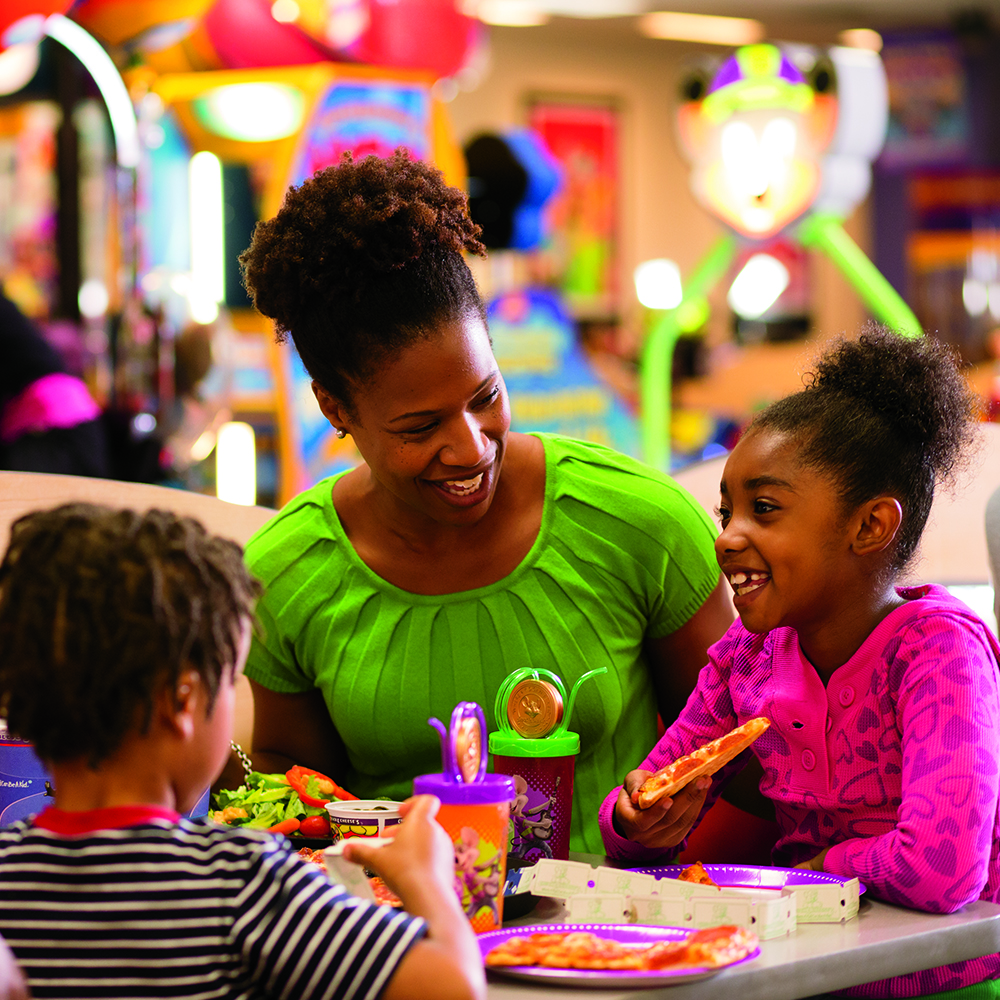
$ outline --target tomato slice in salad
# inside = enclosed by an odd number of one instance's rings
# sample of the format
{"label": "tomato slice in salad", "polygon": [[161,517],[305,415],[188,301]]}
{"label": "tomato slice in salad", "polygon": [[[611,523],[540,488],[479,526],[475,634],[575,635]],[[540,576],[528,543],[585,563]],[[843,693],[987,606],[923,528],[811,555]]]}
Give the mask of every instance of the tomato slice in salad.
{"label": "tomato slice in salad", "polygon": [[285,773],[289,784],[297,793],[302,802],[315,807],[322,807],[333,800],[353,800],[359,798],[338,785],[329,777],[314,770],[296,765]]}

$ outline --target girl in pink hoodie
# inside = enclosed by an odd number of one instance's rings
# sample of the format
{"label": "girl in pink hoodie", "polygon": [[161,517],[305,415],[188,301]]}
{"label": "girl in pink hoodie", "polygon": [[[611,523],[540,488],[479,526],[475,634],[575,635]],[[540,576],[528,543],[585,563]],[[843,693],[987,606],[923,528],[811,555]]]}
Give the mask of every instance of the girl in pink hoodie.
{"label": "girl in pink hoodie", "polygon": [[[720,488],[718,560],[733,589],[740,619],[709,651],[709,661],[682,713],[639,766],[603,803],[599,819],[608,855],[640,864],[674,854],[725,783],[755,753],[764,768],[760,791],[773,802],[781,834],[771,854],[776,865],[812,868],[859,880],[880,900],[930,912],[949,913],[978,898],[1000,903],[1000,686],[998,641],[971,610],[939,586],[896,586],[919,543],[938,480],[948,476],[968,450],[975,427],[976,401],[946,348],[931,339],[905,339],[873,329],[854,341],[839,342],[820,360],[809,386],[758,414],[727,460]],[[772,724],[754,746],[713,777],[697,779],[674,796],[640,810],[636,790],[648,774],[758,715]],[[999,997],[1000,954],[853,987],[849,994],[870,997],[926,996],[946,992],[969,1000]]]}

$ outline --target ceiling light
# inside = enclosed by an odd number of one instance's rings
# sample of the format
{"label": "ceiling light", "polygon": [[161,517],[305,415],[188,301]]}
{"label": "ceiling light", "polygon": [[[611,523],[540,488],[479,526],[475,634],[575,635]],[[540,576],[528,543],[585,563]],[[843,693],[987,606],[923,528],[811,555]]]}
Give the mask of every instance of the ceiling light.
{"label": "ceiling light", "polygon": [[838,36],[839,41],[844,47],[863,49],[876,52],[880,52],[883,46],[883,39],[877,31],[865,28],[843,30]]}
{"label": "ceiling light", "polygon": [[641,0],[544,0],[544,8],[549,14],[577,18],[603,18],[635,16],[642,12],[645,5]]}
{"label": "ceiling light", "polygon": [[545,24],[549,21],[548,13],[531,0],[482,0],[476,6],[475,16],[484,23],[496,26],[537,26]]}
{"label": "ceiling light", "polygon": [[646,14],[639,21],[639,29],[646,37],[732,46],[741,46],[761,41],[766,33],[762,23],[754,19],[660,11]]}

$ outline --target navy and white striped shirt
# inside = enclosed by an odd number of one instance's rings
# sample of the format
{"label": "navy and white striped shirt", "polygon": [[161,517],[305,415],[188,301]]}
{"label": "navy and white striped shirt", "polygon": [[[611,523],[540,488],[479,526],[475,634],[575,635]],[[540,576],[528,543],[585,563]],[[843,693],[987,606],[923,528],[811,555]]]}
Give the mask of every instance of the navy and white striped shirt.
{"label": "navy and white striped shirt", "polygon": [[48,809],[34,823],[22,822],[0,831],[0,929],[24,970],[35,998],[168,998],[246,1000],[262,998],[366,1000],[378,996],[409,949],[426,931],[422,919],[350,896],[315,865],[293,854],[280,837],[180,818],[166,810],[132,807],[77,814]]}

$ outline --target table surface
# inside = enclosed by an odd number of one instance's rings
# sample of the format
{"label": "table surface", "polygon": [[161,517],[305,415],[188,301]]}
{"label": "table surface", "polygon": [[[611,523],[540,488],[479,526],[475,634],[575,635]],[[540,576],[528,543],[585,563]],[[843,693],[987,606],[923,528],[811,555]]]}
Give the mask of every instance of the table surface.
{"label": "table surface", "polygon": [[[701,981],[639,990],[601,989],[595,993],[603,1000],[627,997],[678,1000],[716,1000],[723,995],[746,1000],[791,1000],[1000,951],[1000,905],[977,901],[950,915],[937,915],[904,909],[862,896],[859,915],[841,924],[801,924],[792,935],[761,942],[761,956]],[[559,987],[513,979],[489,972],[489,1000],[595,1000],[593,988]],[[529,915],[504,923],[504,927],[563,921],[568,913],[561,902],[543,897]],[[603,858],[573,854],[574,859],[605,864]]]}

